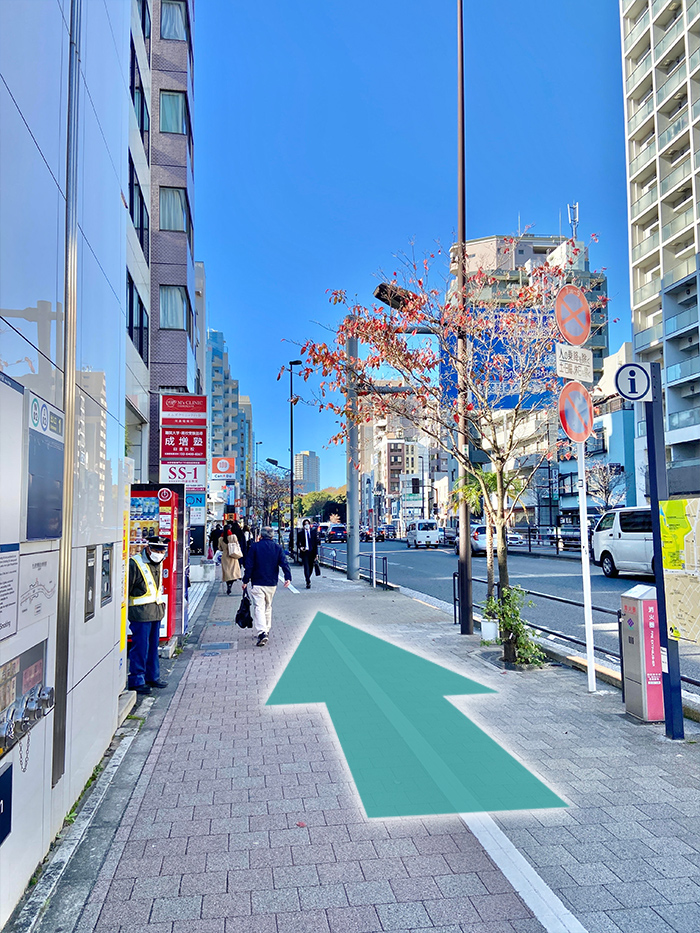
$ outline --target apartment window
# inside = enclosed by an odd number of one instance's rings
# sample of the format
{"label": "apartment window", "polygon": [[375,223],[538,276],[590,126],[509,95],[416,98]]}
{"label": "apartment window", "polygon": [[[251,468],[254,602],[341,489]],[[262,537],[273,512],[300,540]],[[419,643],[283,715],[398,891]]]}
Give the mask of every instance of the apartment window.
{"label": "apartment window", "polygon": [[147,104],[140,73],[134,45],[132,40],[131,45],[130,90],[137,121],[147,158],[149,158],[149,142],[150,120]]}
{"label": "apartment window", "polygon": [[187,98],[185,92],[173,91],[160,91],[160,132],[169,133],[187,136],[190,160],[194,160],[193,143]]}
{"label": "apartment window", "polygon": [[147,263],[149,262],[149,217],[147,208],[131,156],[129,154],[129,211],[132,220]]}
{"label": "apartment window", "polygon": [[127,330],[134,346],[146,365],[149,363],[149,318],[148,313],[141,299],[134,283],[129,273],[127,271]]}
{"label": "apartment window", "polygon": [[160,132],[180,134],[190,136],[190,125],[187,98],[184,92],[163,90],[160,94]]}
{"label": "apartment window", "polygon": [[186,232],[191,251],[193,248],[193,232],[191,218],[186,190],[182,188],[160,187],[160,231],[180,231]]}
{"label": "apartment window", "polygon": [[191,315],[190,303],[185,286],[175,285],[160,285],[160,329],[186,330],[188,319]]}
{"label": "apartment window", "polygon": [[161,7],[161,38],[164,39],[185,41],[189,41],[189,31],[188,14],[186,0],[162,0]]}

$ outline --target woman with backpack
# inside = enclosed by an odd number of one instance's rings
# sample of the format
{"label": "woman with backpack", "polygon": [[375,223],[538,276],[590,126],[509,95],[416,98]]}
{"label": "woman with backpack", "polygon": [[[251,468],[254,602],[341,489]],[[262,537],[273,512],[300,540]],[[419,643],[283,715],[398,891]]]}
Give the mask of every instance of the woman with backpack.
{"label": "woman with backpack", "polygon": [[241,566],[245,557],[247,542],[238,522],[234,520],[234,522],[227,525],[218,542],[218,549],[221,553],[222,580],[227,584],[227,596],[231,594],[232,585],[234,581],[241,579],[242,575]]}

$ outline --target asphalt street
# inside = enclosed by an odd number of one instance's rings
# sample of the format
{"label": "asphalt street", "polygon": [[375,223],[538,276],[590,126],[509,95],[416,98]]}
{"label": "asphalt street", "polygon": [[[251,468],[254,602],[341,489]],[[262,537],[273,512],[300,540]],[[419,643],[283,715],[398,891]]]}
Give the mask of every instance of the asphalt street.
{"label": "asphalt street", "polygon": [[[453,574],[457,569],[457,558],[452,547],[408,549],[404,541],[377,542],[376,550],[377,558],[387,557],[388,581],[448,602],[452,602]],[[583,588],[580,562],[571,559],[539,556],[534,557],[513,552],[509,554],[510,582],[520,584],[524,589],[583,602]],[[537,597],[530,597],[532,604],[525,609],[524,616],[532,623],[583,641],[585,637],[583,608]],[[592,602],[594,606],[616,611],[620,606],[621,594],[637,584],[653,585],[653,577],[623,573],[617,578],[606,578],[598,567],[591,566]],[[618,652],[618,626],[616,616],[594,611],[593,615],[595,646],[599,648]],[[700,647],[681,644],[681,674],[700,681]],[[483,555],[473,558],[474,596],[476,604],[484,602],[486,592],[485,580],[486,576],[486,560]],[[345,545],[337,544],[332,546],[336,550],[338,562],[345,563]],[[361,544],[361,553],[371,555],[372,544]],[[331,546],[325,545],[323,550],[330,551]],[[364,557],[363,566],[368,566]]]}

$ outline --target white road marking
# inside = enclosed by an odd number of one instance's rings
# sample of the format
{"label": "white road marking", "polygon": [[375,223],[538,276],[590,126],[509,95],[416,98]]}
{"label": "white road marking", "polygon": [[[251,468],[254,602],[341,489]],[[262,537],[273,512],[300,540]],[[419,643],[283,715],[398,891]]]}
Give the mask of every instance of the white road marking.
{"label": "white road marking", "polygon": [[460,814],[460,818],[471,831],[516,890],[548,933],[588,933],[584,927],[545,883],[488,814],[484,813]]}

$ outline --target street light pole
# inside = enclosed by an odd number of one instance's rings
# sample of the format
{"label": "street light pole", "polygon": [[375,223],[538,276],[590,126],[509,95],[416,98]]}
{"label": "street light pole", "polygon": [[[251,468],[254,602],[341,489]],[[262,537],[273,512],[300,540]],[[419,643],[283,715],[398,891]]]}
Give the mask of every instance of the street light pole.
{"label": "street light pole", "polygon": [[294,360],[289,361],[290,383],[290,520],[289,549],[290,557],[294,556],[294,419],[293,366],[302,364],[302,360]]}
{"label": "street light pole", "polygon": [[259,502],[259,481],[258,477],[259,467],[259,446],[264,442],[260,441],[255,441],[255,481],[254,485],[255,495],[255,507],[256,523],[258,518]]}
{"label": "street light pole", "polygon": [[[464,48],[463,19],[463,0],[457,0],[458,78],[458,308],[463,305],[465,298],[466,202],[465,159]],[[459,544],[458,577],[460,634],[473,634],[472,579],[469,506],[463,493],[459,505]],[[458,462],[458,476],[460,489],[465,490],[467,478],[466,461],[469,457],[469,432],[467,416],[467,387],[466,382],[467,350],[466,334],[460,327],[457,339],[457,373],[458,435],[459,455]]]}

